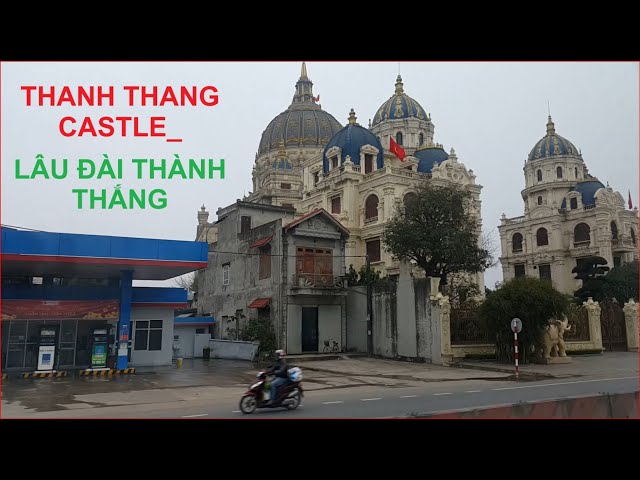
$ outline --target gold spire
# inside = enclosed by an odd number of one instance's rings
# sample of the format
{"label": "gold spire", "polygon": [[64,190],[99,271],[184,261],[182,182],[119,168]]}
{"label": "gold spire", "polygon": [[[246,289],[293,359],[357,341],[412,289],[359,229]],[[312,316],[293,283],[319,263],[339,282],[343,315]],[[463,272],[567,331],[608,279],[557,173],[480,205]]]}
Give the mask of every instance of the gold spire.
{"label": "gold spire", "polygon": [[350,125],[357,125],[357,121],[356,123],[357,117],[355,116],[355,112],[353,108],[351,108],[349,115],[348,121]]}
{"label": "gold spire", "polygon": [[396,81],[395,87],[395,91],[396,95],[401,95],[404,93],[402,79],[400,75],[398,75]]}
{"label": "gold spire", "polygon": [[548,117],[548,122],[546,126],[547,128],[547,135],[555,135],[555,131],[554,124],[552,120],[550,114]]}
{"label": "gold spire", "polygon": [[283,139],[281,139],[279,145],[279,150],[277,156],[277,158],[281,158],[283,157],[287,158],[288,156],[286,152],[285,143]]}
{"label": "gold spire", "polygon": [[301,68],[301,74],[300,78],[303,79],[308,79],[307,74],[306,64],[303,60]]}

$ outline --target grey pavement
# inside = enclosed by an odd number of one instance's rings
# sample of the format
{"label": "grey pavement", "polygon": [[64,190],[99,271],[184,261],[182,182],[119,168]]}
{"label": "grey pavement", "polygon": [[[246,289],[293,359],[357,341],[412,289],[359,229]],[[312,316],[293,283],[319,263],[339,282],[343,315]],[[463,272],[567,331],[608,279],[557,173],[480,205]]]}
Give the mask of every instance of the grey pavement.
{"label": "grey pavement", "polygon": [[[361,357],[316,361],[290,355],[289,362],[303,368],[306,397],[299,412],[269,411],[261,415],[270,415],[274,418],[285,415],[325,418],[336,416],[348,418],[405,415],[415,411],[421,413],[433,408],[452,408],[452,404],[469,406],[529,400],[547,395],[570,395],[592,390],[596,393],[612,388],[637,390],[638,358],[637,353],[613,352],[602,355],[576,356],[571,364],[524,366],[522,378],[516,382],[508,366],[482,362],[466,362],[472,368],[440,366]],[[251,362],[195,359],[185,361],[184,367],[139,368],[136,374],[117,377],[65,377],[58,379],[10,379],[2,382],[2,408],[0,415],[4,418],[207,418],[238,418],[237,407],[241,395],[255,378],[260,366]],[[494,368],[502,371],[491,371],[486,368]]]}

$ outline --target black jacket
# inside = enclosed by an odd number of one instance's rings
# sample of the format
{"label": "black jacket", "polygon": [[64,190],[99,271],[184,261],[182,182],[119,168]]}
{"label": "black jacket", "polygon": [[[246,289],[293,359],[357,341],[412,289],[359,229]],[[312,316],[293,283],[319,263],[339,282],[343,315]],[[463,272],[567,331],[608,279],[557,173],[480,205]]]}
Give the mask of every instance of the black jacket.
{"label": "black jacket", "polygon": [[281,358],[277,359],[275,365],[271,368],[271,373],[280,378],[288,379],[288,366],[285,359]]}

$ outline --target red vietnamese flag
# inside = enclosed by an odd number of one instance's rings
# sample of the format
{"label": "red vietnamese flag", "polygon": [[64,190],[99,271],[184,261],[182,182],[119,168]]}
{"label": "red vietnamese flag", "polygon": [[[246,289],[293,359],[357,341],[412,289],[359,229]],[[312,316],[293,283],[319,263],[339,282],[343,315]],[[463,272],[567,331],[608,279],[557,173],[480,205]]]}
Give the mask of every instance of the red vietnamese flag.
{"label": "red vietnamese flag", "polygon": [[630,194],[630,190],[628,190],[628,205],[629,209],[630,209],[634,208],[632,206],[632,202]]}
{"label": "red vietnamese flag", "polygon": [[406,156],[406,154],[403,148],[394,141],[392,137],[390,137],[390,149],[391,153],[395,154],[402,162]]}

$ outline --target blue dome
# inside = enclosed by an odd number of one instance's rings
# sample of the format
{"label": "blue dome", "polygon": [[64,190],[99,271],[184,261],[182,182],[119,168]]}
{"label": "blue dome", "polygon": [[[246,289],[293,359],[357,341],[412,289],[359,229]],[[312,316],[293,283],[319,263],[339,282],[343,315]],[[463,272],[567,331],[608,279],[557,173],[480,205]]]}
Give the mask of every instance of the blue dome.
{"label": "blue dome", "polygon": [[580,157],[579,151],[571,142],[557,134],[555,132],[554,124],[549,115],[547,126],[547,135],[538,141],[529,154],[528,159],[530,161],[536,160],[553,156],[570,155]]}
{"label": "blue dome", "polygon": [[273,166],[274,169],[293,169],[293,166],[287,159],[281,158],[274,161]]}
{"label": "blue dome", "polygon": [[[597,180],[590,180],[586,181],[580,182],[573,187],[568,191],[576,191],[581,194],[582,200],[583,205],[595,205],[595,194],[598,189],[606,187],[599,181]],[[561,208],[566,210],[566,199],[562,201]]]}
{"label": "blue dome", "polygon": [[396,86],[396,93],[384,103],[380,106],[375,115],[372,124],[374,126],[385,120],[393,120],[413,117],[427,121],[428,117],[423,108],[413,99],[404,93],[403,88],[402,79],[398,75]]}
{"label": "blue dome", "polygon": [[341,149],[340,165],[342,165],[349,155],[354,165],[360,165],[360,150],[365,145],[370,145],[378,149],[378,153],[376,161],[377,169],[382,169],[384,165],[383,156],[383,148],[377,137],[369,130],[355,123],[355,117],[352,109],[352,113],[349,124],[333,136],[325,148],[323,154],[323,170],[325,173],[329,171],[329,160],[326,154],[329,149],[336,146]]}
{"label": "blue dome", "polygon": [[415,151],[414,155],[419,161],[417,168],[417,171],[423,173],[431,173],[433,167],[436,162],[439,164],[448,159],[448,155],[442,147],[437,147],[433,146],[419,149]]}

